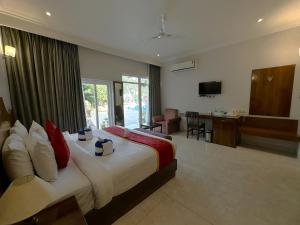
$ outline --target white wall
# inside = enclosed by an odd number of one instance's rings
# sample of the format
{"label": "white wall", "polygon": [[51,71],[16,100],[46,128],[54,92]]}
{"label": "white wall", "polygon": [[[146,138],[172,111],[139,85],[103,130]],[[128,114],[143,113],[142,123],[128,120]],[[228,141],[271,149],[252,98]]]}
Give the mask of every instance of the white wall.
{"label": "white wall", "polygon": [[[300,58],[298,52],[300,45],[300,28],[296,28],[288,31],[282,32],[257,39],[226,47],[183,59],[196,59],[199,69],[175,73],[169,72],[170,66],[173,62],[169,63],[162,68],[162,102],[163,108],[170,107],[176,108],[183,112],[188,110],[193,111],[198,111],[203,113],[217,109],[221,109],[229,111],[233,109],[239,109],[249,111],[251,76],[252,69],[254,69],[292,64],[297,64],[296,68],[293,93],[291,111],[291,118],[300,119]],[[222,80],[222,94],[212,99],[198,97],[198,82]]]}
{"label": "white wall", "polygon": [[148,64],[131,60],[124,58],[107,54],[97,51],[82,47],[79,47],[79,58],[80,64],[81,74],[83,78],[89,78],[105,80],[118,81],[122,81],[122,74],[130,74],[140,76],[144,76],[142,77],[148,76]]}

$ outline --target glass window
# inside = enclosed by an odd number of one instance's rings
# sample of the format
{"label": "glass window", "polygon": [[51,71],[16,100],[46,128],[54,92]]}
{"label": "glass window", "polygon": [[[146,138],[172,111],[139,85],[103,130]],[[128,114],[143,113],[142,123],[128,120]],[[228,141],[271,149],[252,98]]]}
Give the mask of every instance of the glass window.
{"label": "glass window", "polygon": [[93,84],[92,84],[82,84],[83,89],[84,101],[85,110],[87,127],[89,127],[93,129],[95,129],[97,128],[97,124],[96,113],[97,115],[96,108],[95,87]]}
{"label": "glass window", "polygon": [[141,83],[144,84],[149,84],[149,79],[147,78],[141,78]]}
{"label": "glass window", "polygon": [[122,79],[123,82],[127,82],[138,83],[139,78],[137,77],[124,75],[123,74]]}
{"label": "glass window", "polygon": [[107,127],[112,123],[112,119],[111,112],[112,102],[110,96],[111,91],[109,83],[104,81],[83,81],[82,87],[83,89],[84,102],[87,126],[93,129],[101,129]]}
{"label": "glass window", "polygon": [[124,102],[124,119],[125,127],[132,128],[130,129],[136,128],[140,126],[140,124],[145,124],[150,122],[149,113],[149,78],[141,78],[134,76],[123,75],[122,77],[124,90],[123,96]]}

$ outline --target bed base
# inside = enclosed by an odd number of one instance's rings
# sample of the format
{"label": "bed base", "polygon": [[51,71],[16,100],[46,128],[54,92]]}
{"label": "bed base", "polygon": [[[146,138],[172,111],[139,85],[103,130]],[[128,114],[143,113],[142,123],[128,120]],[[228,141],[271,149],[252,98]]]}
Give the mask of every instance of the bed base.
{"label": "bed base", "polygon": [[102,208],[98,210],[93,210],[88,213],[85,217],[88,225],[110,225],[133,208],[141,202],[158,189],[168,181],[174,177],[177,169],[177,161],[175,158],[169,165],[147,178],[126,192],[120,195],[113,198],[111,202]]}

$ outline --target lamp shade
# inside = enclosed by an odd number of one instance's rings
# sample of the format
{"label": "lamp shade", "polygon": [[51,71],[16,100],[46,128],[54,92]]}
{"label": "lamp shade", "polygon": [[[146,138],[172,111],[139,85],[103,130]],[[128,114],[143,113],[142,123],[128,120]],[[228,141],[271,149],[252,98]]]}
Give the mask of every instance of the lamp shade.
{"label": "lamp shade", "polygon": [[27,176],[20,178],[13,181],[0,199],[0,225],[4,225],[11,224],[21,221],[28,218],[32,216],[46,207],[54,201],[55,201],[56,197],[55,189],[48,183],[44,181],[36,176]]}
{"label": "lamp shade", "polygon": [[4,54],[7,56],[15,57],[16,51],[17,50],[13,47],[8,45],[5,45],[4,50]]}

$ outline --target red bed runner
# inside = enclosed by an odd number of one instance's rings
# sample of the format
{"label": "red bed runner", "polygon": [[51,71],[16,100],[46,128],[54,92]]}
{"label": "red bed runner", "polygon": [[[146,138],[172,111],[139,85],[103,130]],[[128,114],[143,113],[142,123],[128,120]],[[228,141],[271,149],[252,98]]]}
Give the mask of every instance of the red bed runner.
{"label": "red bed runner", "polygon": [[117,136],[125,138],[124,137],[124,129],[120,127],[114,126],[110,127],[108,127],[103,129],[103,130],[108,132]]}
{"label": "red bed runner", "polygon": [[[159,167],[160,169],[166,166],[170,163],[171,163],[174,158],[174,152],[173,145],[169,142],[165,140],[145,135],[138,133],[133,132],[129,132],[126,138],[129,140],[149,146],[155,149],[158,154],[159,158]],[[103,129],[106,131],[113,134],[124,138],[124,129],[120,127],[110,127]]]}

